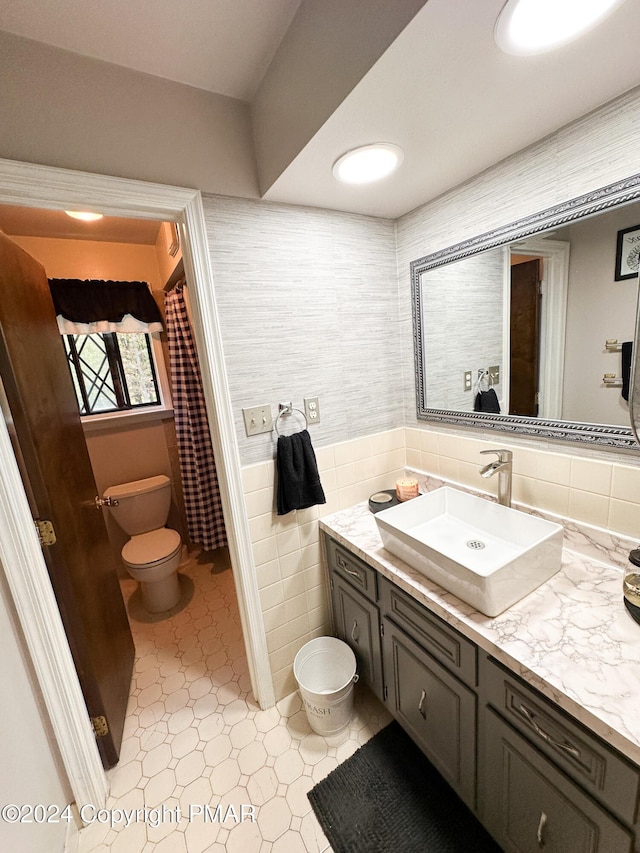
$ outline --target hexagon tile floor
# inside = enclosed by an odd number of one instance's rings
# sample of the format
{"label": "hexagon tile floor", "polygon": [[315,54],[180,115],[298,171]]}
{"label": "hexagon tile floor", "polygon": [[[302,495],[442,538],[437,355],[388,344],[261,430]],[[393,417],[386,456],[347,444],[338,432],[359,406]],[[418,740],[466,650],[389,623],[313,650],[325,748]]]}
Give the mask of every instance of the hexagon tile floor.
{"label": "hexagon tile floor", "polygon": [[307,853],[331,851],[311,809],[306,793],[392,718],[367,689],[356,687],[353,721],[345,732],[327,739],[311,731],[299,695],[295,692],[267,711],[260,710],[252,698],[232,574],[224,551],[195,555],[180,570],[184,597],[168,618],[149,617],[141,607],[136,581],[122,581],[136,647],[136,660],[119,765],[107,773],[111,789],[107,804],[110,819],[117,820],[138,810],[128,827],[95,821],[80,832],[79,853]]}

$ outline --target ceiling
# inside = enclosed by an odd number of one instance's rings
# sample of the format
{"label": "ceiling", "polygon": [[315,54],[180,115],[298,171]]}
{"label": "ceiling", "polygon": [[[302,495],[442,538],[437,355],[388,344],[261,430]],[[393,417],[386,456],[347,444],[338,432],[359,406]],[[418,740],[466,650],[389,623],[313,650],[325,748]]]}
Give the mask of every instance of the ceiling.
{"label": "ceiling", "polygon": [[42,237],[150,245],[155,245],[161,223],[154,220],[143,220],[105,215],[101,220],[91,222],[80,221],[67,216],[65,211],[5,205],[0,205],[0,229],[8,235]]}
{"label": "ceiling", "polygon": [[[502,54],[493,41],[493,28],[505,0],[429,0],[266,192],[265,199],[396,218],[630,89],[640,84],[637,37],[640,32],[640,1],[627,0],[597,28],[563,49],[538,56],[518,57]],[[128,3],[117,0],[4,0],[0,13],[0,29],[83,54],[250,102],[300,4],[300,0],[163,0]],[[395,142],[405,150],[405,159],[398,173],[369,187],[345,187],[333,179],[330,168],[338,155],[358,145],[375,141]]]}
{"label": "ceiling", "polygon": [[251,100],[300,4],[300,0],[144,0],[130,3],[123,0],[20,0],[3,0],[0,11],[0,29],[57,47],[192,86],[243,100]]}
{"label": "ceiling", "polygon": [[[517,57],[501,53],[493,39],[493,28],[505,0],[429,0],[421,10],[265,195],[269,200],[300,203],[397,218],[630,89],[640,84],[640,1],[628,0],[597,28],[565,48],[539,56]],[[341,185],[331,177],[331,165],[339,155],[357,145],[383,140],[401,145],[406,155],[398,173],[376,184],[358,188]]]}

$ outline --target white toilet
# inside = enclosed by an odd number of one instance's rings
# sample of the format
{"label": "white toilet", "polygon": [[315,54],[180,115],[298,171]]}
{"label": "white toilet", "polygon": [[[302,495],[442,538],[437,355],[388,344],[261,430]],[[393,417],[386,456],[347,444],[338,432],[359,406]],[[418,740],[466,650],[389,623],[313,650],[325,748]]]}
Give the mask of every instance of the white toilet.
{"label": "white toilet", "polygon": [[110,511],[121,528],[131,537],[122,549],[121,556],[129,575],[140,582],[143,605],[149,612],[158,613],[171,609],[179,601],[181,593],[177,572],[181,559],[181,538],[178,532],[163,526],[167,521],[171,500],[171,481],[166,475],[159,475],[148,478],[109,487],[104,491],[104,497],[111,500]]}

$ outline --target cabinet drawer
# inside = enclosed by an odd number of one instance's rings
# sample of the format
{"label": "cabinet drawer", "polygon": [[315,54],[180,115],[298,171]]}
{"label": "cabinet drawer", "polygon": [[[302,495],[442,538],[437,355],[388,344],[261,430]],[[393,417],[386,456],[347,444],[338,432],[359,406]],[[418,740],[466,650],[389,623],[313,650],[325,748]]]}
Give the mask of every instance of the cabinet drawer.
{"label": "cabinet drawer", "polygon": [[448,667],[456,676],[471,686],[477,685],[477,647],[438,617],[428,611],[425,607],[402,590],[396,587],[385,578],[380,578],[380,595],[382,612],[402,628],[427,651],[441,663]]}
{"label": "cabinet drawer", "polygon": [[326,543],[327,557],[329,568],[340,574],[372,601],[376,601],[377,597],[376,571],[330,538],[326,537]]}
{"label": "cabinet drawer", "polygon": [[631,853],[633,841],[632,835],[544,757],[490,709],[485,709],[481,735],[479,794],[479,808],[481,820],[507,853],[581,853]]}
{"label": "cabinet drawer", "polygon": [[337,636],[351,647],[357,659],[359,675],[381,701],[384,701],[383,686],[381,644],[378,608],[334,572],[332,576],[332,594]]}
{"label": "cabinet drawer", "polygon": [[627,823],[631,824],[635,821],[639,787],[638,770],[622,756],[522,681],[488,657],[482,656],[480,678],[483,689],[483,697],[516,729],[571,777]]}
{"label": "cabinet drawer", "polygon": [[475,808],[476,695],[454,677],[390,620],[383,618],[384,630],[384,668],[388,691],[388,708],[445,779],[471,808]]}

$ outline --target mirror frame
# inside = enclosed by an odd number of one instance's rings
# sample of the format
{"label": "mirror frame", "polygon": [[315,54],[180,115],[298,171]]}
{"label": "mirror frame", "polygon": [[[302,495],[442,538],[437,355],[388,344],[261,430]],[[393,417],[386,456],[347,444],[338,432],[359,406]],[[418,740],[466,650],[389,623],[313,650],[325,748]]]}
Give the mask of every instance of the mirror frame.
{"label": "mirror frame", "polygon": [[[640,175],[635,175],[476,236],[415,260],[410,263],[417,419],[494,430],[525,436],[571,441],[600,446],[624,448],[638,448],[632,429],[619,426],[556,420],[544,420],[522,416],[492,414],[428,408],[426,397],[423,339],[423,309],[420,280],[423,273],[493,248],[499,247],[584,218],[640,200]],[[635,346],[632,370],[640,378],[640,359],[639,346]]]}

